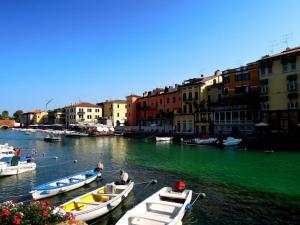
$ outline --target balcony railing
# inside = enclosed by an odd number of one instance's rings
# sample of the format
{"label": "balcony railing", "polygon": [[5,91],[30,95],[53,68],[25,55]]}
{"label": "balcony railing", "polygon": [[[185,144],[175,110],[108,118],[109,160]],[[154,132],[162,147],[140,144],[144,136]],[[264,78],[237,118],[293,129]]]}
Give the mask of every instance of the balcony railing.
{"label": "balcony railing", "polygon": [[287,87],[288,91],[294,91],[298,89],[298,84],[296,83],[288,83]]}

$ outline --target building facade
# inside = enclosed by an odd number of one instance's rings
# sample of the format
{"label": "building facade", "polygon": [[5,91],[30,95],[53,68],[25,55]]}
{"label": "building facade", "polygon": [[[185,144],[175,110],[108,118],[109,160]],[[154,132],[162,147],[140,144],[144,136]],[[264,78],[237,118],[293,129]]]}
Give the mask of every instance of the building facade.
{"label": "building facade", "polygon": [[177,84],[175,87],[170,86],[163,88],[157,88],[151,91],[143,93],[143,97],[137,98],[135,102],[136,112],[136,123],[139,128],[144,130],[148,132],[171,133],[173,132],[173,126],[174,112],[180,108],[180,98]]}
{"label": "building facade", "polygon": [[300,47],[287,49],[281,53],[269,56],[269,55],[263,57],[259,60],[260,68],[260,100],[262,121],[269,124],[273,133],[281,133],[290,134],[295,133],[300,122],[299,103],[300,91],[299,87],[300,77]]}
{"label": "building facade", "polygon": [[114,127],[117,126],[124,126],[127,120],[127,104],[126,100],[108,100],[100,104],[104,105],[103,106],[103,117],[104,117],[111,120]]}
{"label": "building facade", "polygon": [[130,94],[132,95],[130,95],[126,97],[127,113],[127,124],[125,125],[132,126],[136,126],[137,124],[137,101],[141,96]]}
{"label": "building facade", "polygon": [[32,125],[42,124],[46,122],[47,121],[47,117],[48,113],[44,111],[40,110],[34,110],[31,112],[26,112],[20,115],[20,125],[24,127]]}
{"label": "building facade", "polygon": [[214,135],[247,135],[254,134],[255,130],[255,124],[258,120],[259,100],[259,65],[256,61],[255,63],[250,63],[245,66],[239,67],[240,68],[226,70],[222,72],[223,80],[223,87],[222,100],[211,109],[214,111],[213,122],[214,120]]}
{"label": "building facade", "polygon": [[80,102],[82,103],[78,103],[70,105],[65,107],[65,118],[66,126],[68,126],[72,124],[85,123],[97,123],[98,119],[102,117],[102,110],[100,106],[93,104],[85,102]]}

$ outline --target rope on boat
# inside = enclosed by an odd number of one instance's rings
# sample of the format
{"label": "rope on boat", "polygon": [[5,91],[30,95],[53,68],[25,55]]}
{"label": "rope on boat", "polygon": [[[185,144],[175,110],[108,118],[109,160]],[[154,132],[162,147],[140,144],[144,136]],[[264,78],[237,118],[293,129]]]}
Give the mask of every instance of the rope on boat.
{"label": "rope on boat", "polygon": [[195,203],[199,198],[202,199],[206,197],[206,194],[201,192],[197,193],[192,193],[194,194],[198,195],[197,196],[192,203],[188,204],[187,203],[186,210],[190,210],[194,207],[193,206]]}

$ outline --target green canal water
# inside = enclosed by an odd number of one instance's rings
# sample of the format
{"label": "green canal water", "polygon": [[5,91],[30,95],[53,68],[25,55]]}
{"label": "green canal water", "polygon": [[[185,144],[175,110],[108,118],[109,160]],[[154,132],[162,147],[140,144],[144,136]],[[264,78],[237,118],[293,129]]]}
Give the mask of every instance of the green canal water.
{"label": "green canal water", "polygon": [[[105,164],[102,181],[98,181],[79,189],[50,199],[53,203],[58,204],[118,178],[116,170],[125,169],[136,182],[157,178],[158,184],[149,186],[137,185],[128,199],[111,213],[91,223],[100,225],[113,224],[130,208],[164,186],[173,186],[177,180],[184,180],[189,188],[197,192],[202,191],[208,195],[205,199],[197,201],[192,210],[187,213],[183,221],[183,225],[210,224],[300,224],[300,152],[288,152],[284,151],[271,153],[267,153],[262,150],[244,152],[235,148],[223,149],[207,146],[194,146],[171,144],[158,144],[152,141],[128,139],[120,137],[79,138],[81,139],[64,138],[61,143],[47,143],[43,141],[43,134],[26,135],[19,131],[0,131],[0,143],[8,143],[16,147],[24,148],[24,153],[30,153],[34,148],[37,153],[35,160],[37,164],[36,171],[9,177],[0,178],[0,201],[5,201],[14,198],[24,201],[31,199],[28,193],[31,187],[79,171],[93,168],[99,160]],[[52,157],[58,156],[57,161]],[[72,162],[76,159],[77,163]]]}

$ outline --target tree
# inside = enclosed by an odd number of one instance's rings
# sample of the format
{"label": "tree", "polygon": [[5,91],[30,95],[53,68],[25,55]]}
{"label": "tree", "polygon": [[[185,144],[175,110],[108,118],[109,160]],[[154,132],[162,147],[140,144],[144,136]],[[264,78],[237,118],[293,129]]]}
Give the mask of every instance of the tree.
{"label": "tree", "polygon": [[2,114],[2,119],[8,119],[9,117],[9,112],[6,110],[2,111],[2,112],[1,116]]}
{"label": "tree", "polygon": [[14,119],[18,122],[20,122],[20,117],[23,112],[22,110],[17,110],[13,115]]}

